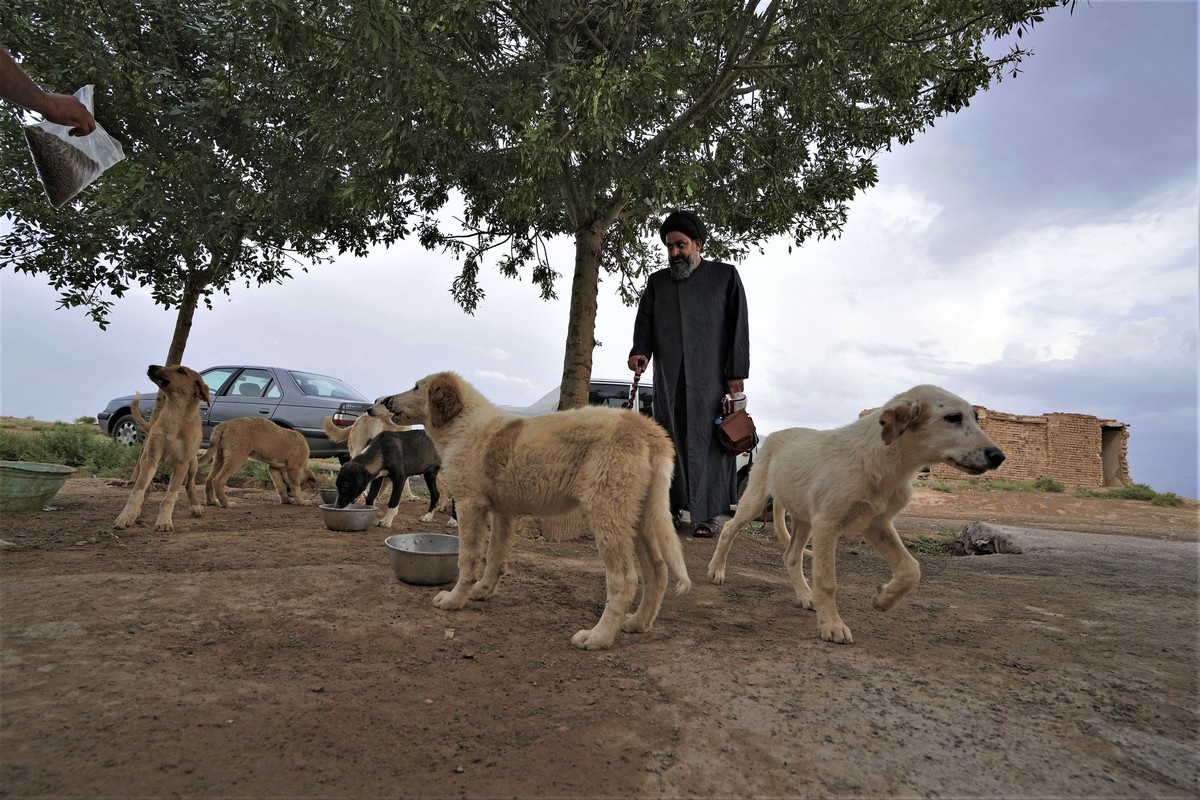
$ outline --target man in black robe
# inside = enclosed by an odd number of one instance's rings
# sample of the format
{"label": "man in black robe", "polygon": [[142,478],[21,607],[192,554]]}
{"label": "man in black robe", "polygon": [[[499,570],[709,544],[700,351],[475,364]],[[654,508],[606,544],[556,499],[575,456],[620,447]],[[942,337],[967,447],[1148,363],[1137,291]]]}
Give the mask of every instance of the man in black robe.
{"label": "man in black robe", "polygon": [[738,272],[733,265],[703,259],[700,252],[707,233],[703,222],[691,211],[675,211],[665,218],[659,234],[667,249],[668,267],[650,274],[639,304],[628,365],[639,376],[654,359],[654,417],[667,429],[676,448],[675,474],[671,489],[671,512],[678,522],[680,510],[688,509],[696,537],[712,536],[718,529],[714,518],[729,513],[736,498],[735,458],[724,449],[717,438],[715,420],[720,415],[722,395],[742,392],[749,369],[748,315],[745,294]]}

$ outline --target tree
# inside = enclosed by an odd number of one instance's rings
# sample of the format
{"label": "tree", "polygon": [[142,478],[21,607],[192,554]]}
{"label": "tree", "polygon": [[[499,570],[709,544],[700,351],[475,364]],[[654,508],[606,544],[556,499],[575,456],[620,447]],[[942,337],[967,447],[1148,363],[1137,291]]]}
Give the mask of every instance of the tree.
{"label": "tree", "polygon": [[260,285],[286,280],[292,267],[324,258],[330,249],[362,253],[374,241],[391,241],[407,232],[408,202],[390,190],[373,171],[355,172],[354,142],[316,144],[303,135],[311,118],[333,118],[343,109],[323,106],[285,71],[275,46],[302,48],[304,43],[279,32],[288,28],[287,3],[122,0],[90,14],[72,0],[8,0],[0,10],[6,45],[40,84],[64,91],[92,82],[96,84],[96,119],[124,144],[127,157],[64,209],[55,211],[43,197],[14,117],[8,133],[0,137],[0,202],[11,227],[0,243],[0,265],[47,276],[65,307],[84,307],[103,330],[114,297],[120,298],[134,283],[151,288],[155,302],[179,313],[165,363],[181,363],[196,308],[239,282]]}
{"label": "tree", "polygon": [[[560,409],[585,404],[591,369],[599,281],[613,275],[624,302],[632,302],[658,250],[647,243],[661,214],[673,207],[700,208],[713,236],[706,253],[737,256],[775,235],[788,234],[795,243],[839,233],[851,198],[877,182],[873,157],[909,140],[941,116],[962,110],[974,94],[1017,69],[1029,52],[1013,45],[995,56],[984,46],[1014,32],[1021,37],[1053,3],[1024,0],[807,0],[803,3],[718,0],[595,0],[591,2],[476,0],[415,0],[407,3],[351,2],[304,17],[319,35],[335,24],[359,32],[341,42],[329,35],[327,80],[387,114],[380,126],[393,153],[378,162],[425,213],[418,225],[425,246],[447,248],[463,260],[453,294],[468,313],[483,298],[475,279],[484,255],[500,251],[499,270],[512,277],[528,266],[544,298],[553,297],[555,272],[541,245],[545,237],[574,236],[575,256]],[[432,213],[456,192],[466,205],[461,230],[450,230]]]}

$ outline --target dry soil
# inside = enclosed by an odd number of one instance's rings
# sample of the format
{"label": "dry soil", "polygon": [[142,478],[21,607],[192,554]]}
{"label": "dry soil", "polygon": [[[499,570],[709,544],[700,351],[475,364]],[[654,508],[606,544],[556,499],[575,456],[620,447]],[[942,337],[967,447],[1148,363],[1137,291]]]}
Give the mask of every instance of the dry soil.
{"label": "dry soil", "polygon": [[857,542],[843,542],[838,561],[840,610],[855,634],[852,647],[819,641],[813,614],[796,607],[772,536],[747,531],[734,544],[727,583],[714,587],[705,576],[714,540],[683,541],[694,589],[684,596],[669,595],[652,633],[621,636],[609,652],[582,652],[569,646],[570,635],[596,620],[605,597],[601,567],[591,541],[519,540],[498,597],[453,613],[433,609],[434,588],[400,584],[389,569],[382,540],[387,533],[445,528],[418,522],[423,506],[405,502],[393,529],[341,534],[324,529],[316,507],[280,506],[273,492],[249,487],[230,491],[241,505],[192,518],[181,501],[172,534],[151,529],[162,491],[150,495],[139,527],[110,530],[129,490],[121,483],[70,480],[46,511],[1,516],[0,797],[1122,797],[1196,797],[1200,792],[1197,689],[1198,507],[1164,509],[1139,502],[976,490],[948,494],[921,489],[898,526],[906,537],[942,538],[974,520],[997,524],[1022,553],[984,556],[920,555],[924,578],[915,593],[886,615],[870,608],[874,587],[887,578],[883,560]]}

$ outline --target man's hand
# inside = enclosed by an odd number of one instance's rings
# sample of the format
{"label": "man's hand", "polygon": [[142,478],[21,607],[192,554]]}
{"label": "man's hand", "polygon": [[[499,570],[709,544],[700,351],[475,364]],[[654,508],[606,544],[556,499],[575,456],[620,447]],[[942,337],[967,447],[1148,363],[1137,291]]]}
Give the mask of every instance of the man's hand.
{"label": "man's hand", "polygon": [[628,366],[635,374],[640,375],[644,372],[648,364],[649,360],[645,355],[634,355],[629,358],[628,362]]}
{"label": "man's hand", "polygon": [[742,392],[744,392],[744,379],[729,379],[727,382],[727,393],[731,395]]}
{"label": "man's hand", "polygon": [[41,113],[43,117],[51,122],[72,127],[68,135],[77,136],[86,136],[96,130],[96,123],[93,116],[79,99],[72,95],[52,93],[46,93],[42,101],[41,107],[34,109]]}

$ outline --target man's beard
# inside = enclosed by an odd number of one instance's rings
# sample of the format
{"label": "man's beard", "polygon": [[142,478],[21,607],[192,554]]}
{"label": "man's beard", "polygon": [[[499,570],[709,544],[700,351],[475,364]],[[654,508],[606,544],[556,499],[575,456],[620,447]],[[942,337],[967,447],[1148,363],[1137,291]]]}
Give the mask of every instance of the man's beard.
{"label": "man's beard", "polygon": [[668,266],[670,274],[676,281],[681,281],[687,279],[695,270],[698,266],[701,260],[698,254],[691,257],[681,255],[668,258]]}

